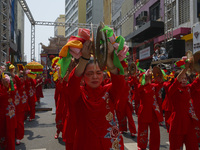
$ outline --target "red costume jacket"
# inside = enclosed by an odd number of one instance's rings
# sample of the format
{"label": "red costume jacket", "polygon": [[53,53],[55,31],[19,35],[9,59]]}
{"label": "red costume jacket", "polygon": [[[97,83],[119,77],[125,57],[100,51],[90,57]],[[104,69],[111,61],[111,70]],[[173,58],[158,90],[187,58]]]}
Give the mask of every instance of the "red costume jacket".
{"label": "red costume jacket", "polygon": [[8,91],[8,89],[2,85],[0,83],[0,149],[11,150],[15,150],[15,135],[16,121],[15,110],[14,99],[15,91]]}
{"label": "red costume jacket", "polygon": [[196,79],[193,83],[186,86],[187,87],[182,87],[180,83],[176,78],[174,82],[170,87],[169,90],[169,97],[172,102],[172,114],[170,118],[170,131],[168,131],[172,134],[181,135],[187,134],[188,128],[193,128],[193,121],[191,120],[198,120],[198,119],[194,111],[194,108],[192,103],[191,94],[194,90],[196,90],[200,88],[200,83],[199,79]]}
{"label": "red costume jacket", "polygon": [[81,77],[75,77],[74,72],[75,68],[70,74],[68,83],[69,87],[69,92],[70,100],[76,108],[76,114],[77,124],[77,129],[75,137],[74,146],[74,150],[93,150],[112,149],[110,148],[117,149],[124,149],[123,139],[119,132],[119,130],[115,121],[114,112],[114,108],[116,100],[118,101],[121,88],[123,88],[123,82],[124,84],[123,76],[117,75],[112,75],[112,84],[108,84],[104,86],[101,86],[95,89],[93,89],[87,86],[80,87]]}
{"label": "red costume jacket", "polygon": [[162,87],[157,84],[151,84],[147,83],[149,84],[143,85],[145,86],[139,85],[138,90],[140,97],[140,106],[138,112],[138,121],[140,121],[146,123],[150,123],[152,122],[152,118],[154,112],[155,113],[159,122],[163,121],[163,117],[159,107],[158,102],[156,98],[156,92],[157,94],[160,89]]}

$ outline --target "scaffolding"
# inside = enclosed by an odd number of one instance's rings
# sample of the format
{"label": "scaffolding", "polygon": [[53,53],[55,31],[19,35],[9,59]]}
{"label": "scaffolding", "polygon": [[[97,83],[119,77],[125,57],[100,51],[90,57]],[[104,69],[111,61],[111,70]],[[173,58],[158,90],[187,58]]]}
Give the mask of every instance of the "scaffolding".
{"label": "scaffolding", "polygon": [[174,14],[173,7],[173,1],[175,0],[165,0],[164,7],[164,11],[165,9],[164,14],[164,20],[165,26],[164,30],[165,36],[165,46],[166,48],[166,44],[167,42],[172,40],[173,38],[173,29],[174,25],[173,12]]}
{"label": "scaffolding", "polygon": [[9,59],[9,54],[10,42],[9,41],[10,37],[10,1],[8,0],[0,0],[0,21],[1,19],[0,28],[0,64],[5,65],[6,63]]}
{"label": "scaffolding", "polygon": [[[0,20],[2,20],[1,24],[0,25],[0,36],[1,34],[0,41],[0,62],[1,64],[5,64],[9,59],[10,40],[10,23],[11,19],[10,14],[11,5],[10,4],[10,0],[0,0]],[[27,4],[25,0],[18,0],[18,1],[31,24],[31,60],[32,62],[35,58],[35,25],[55,26],[75,26],[81,28],[91,28],[91,24],[86,23],[82,23],[64,22],[66,23],[60,22],[41,21],[35,21]],[[93,28],[97,28],[98,26],[98,24],[93,24]],[[108,26],[112,27],[114,26],[110,25]],[[148,1],[146,0],[141,0],[144,1]]]}

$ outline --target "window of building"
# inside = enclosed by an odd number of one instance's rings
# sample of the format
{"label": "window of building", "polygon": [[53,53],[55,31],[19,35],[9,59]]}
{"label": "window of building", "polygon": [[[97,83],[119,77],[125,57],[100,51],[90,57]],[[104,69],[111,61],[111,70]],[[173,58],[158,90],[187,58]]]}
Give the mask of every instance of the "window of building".
{"label": "window of building", "polygon": [[156,20],[160,18],[160,2],[155,3],[153,6],[151,6],[149,10],[150,14],[150,20]]}
{"label": "window of building", "polygon": [[86,18],[86,20],[90,19],[92,16],[92,9],[91,11],[87,13]]}
{"label": "window of building", "polygon": [[87,1],[86,5],[86,9],[90,8],[92,5],[92,0],[88,0],[90,1]]}
{"label": "window of building", "polygon": [[190,0],[183,0],[179,1],[179,7],[178,5],[179,11],[179,25],[190,21]]}
{"label": "window of building", "polygon": [[141,0],[135,0],[135,4],[136,3]]}

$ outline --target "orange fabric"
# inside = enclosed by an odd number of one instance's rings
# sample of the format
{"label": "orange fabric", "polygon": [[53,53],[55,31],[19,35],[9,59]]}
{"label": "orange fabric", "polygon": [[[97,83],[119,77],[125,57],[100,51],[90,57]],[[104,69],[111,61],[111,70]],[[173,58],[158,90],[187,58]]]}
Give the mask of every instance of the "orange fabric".
{"label": "orange fabric", "polygon": [[72,40],[74,41],[70,41],[64,46],[63,46],[59,54],[59,56],[64,57],[66,57],[68,52],[68,47],[71,46],[76,48],[80,48],[80,50],[83,46],[82,42],[77,40]]}

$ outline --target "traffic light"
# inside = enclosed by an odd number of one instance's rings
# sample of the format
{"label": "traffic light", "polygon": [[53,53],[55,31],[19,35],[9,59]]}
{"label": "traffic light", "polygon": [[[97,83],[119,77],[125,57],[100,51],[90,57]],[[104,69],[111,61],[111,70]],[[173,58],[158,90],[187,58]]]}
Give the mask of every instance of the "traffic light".
{"label": "traffic light", "polygon": [[200,18],[200,0],[197,0],[197,17]]}

